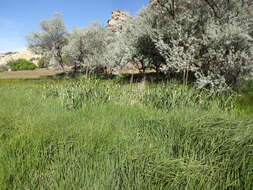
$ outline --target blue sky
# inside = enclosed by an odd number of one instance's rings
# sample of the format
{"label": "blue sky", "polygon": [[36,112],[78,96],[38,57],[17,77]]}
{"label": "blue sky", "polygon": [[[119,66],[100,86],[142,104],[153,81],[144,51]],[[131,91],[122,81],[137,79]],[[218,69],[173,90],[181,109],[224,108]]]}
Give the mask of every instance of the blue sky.
{"label": "blue sky", "polygon": [[0,52],[19,51],[25,48],[27,44],[26,45],[25,35],[27,35],[31,32],[40,29],[39,24],[40,20],[49,18],[53,16],[55,12],[61,12],[64,16],[64,21],[67,26],[69,31],[71,31],[73,27],[80,27],[87,26],[91,21],[98,20],[105,24],[107,20],[111,17],[111,14],[114,9],[128,10],[133,17],[139,9],[148,4],[149,0],[77,0],[0,0]]}

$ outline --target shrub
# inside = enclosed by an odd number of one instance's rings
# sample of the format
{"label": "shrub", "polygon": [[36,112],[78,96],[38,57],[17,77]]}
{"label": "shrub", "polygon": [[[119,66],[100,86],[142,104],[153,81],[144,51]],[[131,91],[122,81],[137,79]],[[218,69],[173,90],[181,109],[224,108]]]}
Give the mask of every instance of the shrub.
{"label": "shrub", "polygon": [[43,57],[41,58],[40,58],[37,64],[39,68],[44,68],[48,67],[49,62],[47,61],[49,60],[45,60],[47,59]]}
{"label": "shrub", "polygon": [[17,60],[13,60],[8,62],[7,65],[10,66],[11,70],[14,71],[29,70],[33,70],[37,68],[37,66],[31,62],[24,59],[19,59]]}
{"label": "shrub", "polygon": [[8,66],[6,65],[0,65],[0,72],[8,71]]}

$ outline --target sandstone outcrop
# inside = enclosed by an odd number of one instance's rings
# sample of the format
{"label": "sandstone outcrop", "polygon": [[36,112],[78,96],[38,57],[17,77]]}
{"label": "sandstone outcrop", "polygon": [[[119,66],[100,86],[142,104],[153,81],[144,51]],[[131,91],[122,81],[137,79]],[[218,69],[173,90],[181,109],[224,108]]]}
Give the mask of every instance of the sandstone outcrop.
{"label": "sandstone outcrop", "polygon": [[112,18],[107,21],[108,25],[108,27],[112,29],[112,30],[114,30],[112,31],[117,33],[121,31],[124,25],[124,21],[125,22],[129,19],[131,18],[130,13],[128,11],[114,10],[112,13]]}

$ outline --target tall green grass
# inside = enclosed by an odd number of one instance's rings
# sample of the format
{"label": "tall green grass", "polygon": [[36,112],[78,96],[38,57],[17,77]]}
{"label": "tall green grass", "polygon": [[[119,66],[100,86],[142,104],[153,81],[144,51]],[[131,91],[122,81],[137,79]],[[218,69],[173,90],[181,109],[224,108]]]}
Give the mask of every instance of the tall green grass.
{"label": "tall green grass", "polygon": [[157,85],[145,85],[141,84],[123,85],[110,81],[83,79],[79,81],[43,82],[25,81],[12,83],[6,82],[0,84],[0,189],[163,189],[253,189],[253,121],[250,117],[242,115],[236,108],[236,94],[219,95],[212,92],[198,91],[192,87],[186,88],[174,83]]}
{"label": "tall green grass", "polygon": [[242,89],[241,90],[237,105],[238,109],[245,113],[250,115],[253,116],[253,81],[247,80],[249,81],[245,81]]}
{"label": "tall green grass", "polygon": [[233,110],[238,97],[236,93],[231,91],[220,94],[214,90],[200,89],[193,86],[183,86],[175,81],[168,83],[162,83],[158,84],[152,83],[146,85],[142,83],[138,83],[130,85],[120,84],[114,81],[106,81],[99,79],[93,79],[84,77],[77,81],[56,86],[55,84],[49,85],[45,85],[43,96],[46,98],[50,96],[57,98],[67,107],[79,108],[88,103],[95,104],[115,103],[118,104],[131,105],[135,104],[149,106],[153,108],[169,111],[175,108],[195,107],[203,109],[216,108],[228,111]]}

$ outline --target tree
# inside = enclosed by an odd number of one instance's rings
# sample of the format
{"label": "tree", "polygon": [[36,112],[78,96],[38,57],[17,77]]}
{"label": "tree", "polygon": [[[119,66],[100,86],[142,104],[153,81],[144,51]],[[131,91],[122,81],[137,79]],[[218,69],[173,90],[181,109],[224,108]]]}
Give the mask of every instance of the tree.
{"label": "tree", "polygon": [[133,63],[138,70],[143,73],[148,69],[155,69],[158,73],[164,63],[165,65],[165,60],[162,56],[158,50],[155,45],[155,41],[151,38],[152,31],[155,27],[156,20],[155,16],[150,13],[148,9],[142,9],[134,19],[130,20],[126,23],[125,27],[120,35],[126,51],[125,55],[127,62]]}
{"label": "tree", "polygon": [[92,70],[99,65],[101,66],[103,64],[102,62],[103,56],[107,43],[107,41],[105,37],[106,36],[106,32],[104,28],[101,24],[97,22],[92,22],[88,27],[84,28],[78,28],[74,29],[72,33],[68,36],[68,41],[69,41],[68,45],[64,47],[64,53],[68,55],[71,59],[73,61],[75,70],[79,67],[85,68],[87,72]]}
{"label": "tree", "polygon": [[153,14],[158,15],[157,28],[152,30],[153,35],[151,36],[155,42],[156,47],[160,52],[166,61],[165,71],[174,70],[185,74],[190,71],[195,74],[197,84],[201,87],[220,87],[222,88],[239,84],[240,77],[252,71],[253,53],[253,41],[252,34],[253,26],[251,0],[200,0],[192,1],[180,0],[176,1],[170,0],[158,0],[157,3],[152,5],[150,9],[154,12]]}
{"label": "tree", "polygon": [[26,37],[28,42],[28,48],[34,52],[34,53],[43,55],[43,57],[46,57],[50,59],[55,59],[57,63],[61,66],[62,69],[64,69],[63,56],[63,48],[67,43],[66,34],[67,36],[67,30],[65,25],[63,22],[62,16],[60,13],[56,13],[52,18],[46,20],[42,20],[40,23],[41,28],[42,32],[37,31],[33,32],[29,35]]}
{"label": "tree", "polygon": [[105,64],[107,68],[110,73],[114,70],[119,70],[123,67],[128,63],[128,61],[125,56],[127,52],[125,47],[124,44],[124,38],[121,37],[121,31],[117,32],[119,33],[114,32],[114,30],[108,27],[104,29],[104,39],[106,43],[105,48],[102,55],[101,54],[102,59],[101,61]]}

